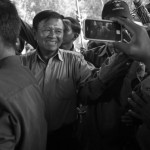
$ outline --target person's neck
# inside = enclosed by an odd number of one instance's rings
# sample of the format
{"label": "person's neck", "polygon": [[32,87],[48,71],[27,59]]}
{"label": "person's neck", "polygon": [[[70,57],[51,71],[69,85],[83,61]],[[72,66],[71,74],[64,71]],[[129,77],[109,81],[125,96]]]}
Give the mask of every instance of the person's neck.
{"label": "person's neck", "polygon": [[67,50],[72,50],[73,44],[74,43],[69,43],[65,44],[62,44],[61,47],[62,49]]}
{"label": "person's neck", "polygon": [[13,48],[2,48],[4,49],[0,50],[0,60],[10,56],[15,56],[16,54],[15,53],[15,49]]}
{"label": "person's neck", "polygon": [[39,49],[39,53],[42,59],[46,62],[48,62],[49,59],[55,55],[58,51],[59,50],[53,51],[40,51]]}

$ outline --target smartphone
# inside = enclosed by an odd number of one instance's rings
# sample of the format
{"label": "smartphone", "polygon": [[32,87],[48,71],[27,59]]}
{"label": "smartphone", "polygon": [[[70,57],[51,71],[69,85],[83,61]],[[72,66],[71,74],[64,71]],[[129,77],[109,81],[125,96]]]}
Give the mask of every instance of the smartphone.
{"label": "smartphone", "polygon": [[122,27],[119,23],[109,20],[103,20],[89,19],[85,19],[83,22],[83,28],[84,38],[88,40],[94,40],[98,41],[111,42],[122,41]]}

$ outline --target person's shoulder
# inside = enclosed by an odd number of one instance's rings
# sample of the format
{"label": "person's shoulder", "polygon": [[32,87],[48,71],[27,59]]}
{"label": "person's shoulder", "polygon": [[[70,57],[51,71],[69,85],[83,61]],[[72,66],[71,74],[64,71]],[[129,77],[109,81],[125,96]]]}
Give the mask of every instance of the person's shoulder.
{"label": "person's shoulder", "polygon": [[18,67],[16,66],[13,70],[13,67],[10,71],[8,70],[1,70],[0,73],[0,94],[5,95],[7,98],[10,95],[14,95],[12,94],[16,93],[21,90],[27,88],[31,86],[38,85],[36,80],[29,69],[23,66]]}

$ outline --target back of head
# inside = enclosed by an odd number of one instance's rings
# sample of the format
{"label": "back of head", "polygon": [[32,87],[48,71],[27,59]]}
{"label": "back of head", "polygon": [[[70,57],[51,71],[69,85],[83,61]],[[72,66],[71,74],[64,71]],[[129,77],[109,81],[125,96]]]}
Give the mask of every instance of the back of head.
{"label": "back of head", "polygon": [[102,12],[102,19],[107,19],[113,17],[120,17],[132,19],[131,15],[130,14],[129,6],[128,5],[125,1],[119,0],[111,0],[107,2],[104,6]]}
{"label": "back of head", "polygon": [[[65,17],[64,22],[65,24],[65,20],[69,20],[71,24],[71,29],[72,27],[73,32],[80,34],[81,30],[81,27],[79,21],[77,19],[70,17]],[[66,23],[67,23],[67,22],[66,21]]]}
{"label": "back of head", "polygon": [[0,0],[0,36],[2,40],[5,45],[10,46],[16,47],[17,38],[19,37],[20,30],[21,24],[19,16],[17,10],[15,6],[12,2],[9,1],[11,0]]}
{"label": "back of head", "polygon": [[36,30],[38,29],[38,26],[41,21],[46,20],[53,18],[59,19],[63,20],[64,18],[64,16],[54,11],[49,10],[46,10],[42,11],[37,14],[36,15],[33,20],[33,29]]}

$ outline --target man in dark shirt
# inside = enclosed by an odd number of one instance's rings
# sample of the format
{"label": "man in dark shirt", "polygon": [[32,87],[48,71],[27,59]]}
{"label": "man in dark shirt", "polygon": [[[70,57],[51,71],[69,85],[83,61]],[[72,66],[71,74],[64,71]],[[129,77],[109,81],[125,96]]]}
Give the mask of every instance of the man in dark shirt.
{"label": "man in dark shirt", "polygon": [[[90,150],[91,149],[101,149],[106,150],[110,149],[115,150],[124,148],[130,144],[126,145],[127,141],[128,143],[132,143],[134,145],[133,141],[131,142],[129,141],[130,133],[124,132],[126,131],[122,124],[121,119],[121,117],[125,108],[127,104],[127,99],[128,95],[132,92],[131,85],[131,81],[135,79],[136,79],[136,72],[138,67],[138,63],[136,62],[137,63],[133,63],[129,70],[126,71],[126,75],[123,77],[117,78],[117,80],[114,85],[108,89],[107,89],[106,93],[102,95],[101,100],[104,99],[103,103],[99,101],[96,105],[92,105],[88,107],[88,114],[89,136],[90,144],[88,144]],[[85,60],[86,60],[92,63],[97,67],[101,67],[103,63],[103,62],[107,62],[107,60],[110,56],[115,54],[117,50],[113,45],[106,42],[105,43],[101,41],[97,42],[93,41],[89,43],[90,50],[85,52],[84,55]],[[121,1],[114,1],[113,0],[106,2],[102,11],[102,18],[110,20],[111,17],[120,17],[127,18],[131,20],[132,20],[130,13],[129,8],[126,2],[119,0]],[[129,38],[127,35],[122,37],[128,42]]]}
{"label": "man in dark shirt", "polygon": [[20,20],[16,9],[14,5],[8,0],[1,0],[0,3],[0,63],[0,149],[3,150],[45,150],[46,146],[46,139],[47,127],[45,117],[45,111],[44,107],[43,100],[40,89],[35,79],[30,71],[26,68],[21,65],[20,57],[16,56],[15,57],[16,43],[19,36],[20,26]]}

